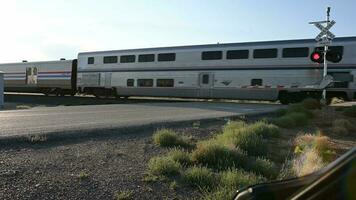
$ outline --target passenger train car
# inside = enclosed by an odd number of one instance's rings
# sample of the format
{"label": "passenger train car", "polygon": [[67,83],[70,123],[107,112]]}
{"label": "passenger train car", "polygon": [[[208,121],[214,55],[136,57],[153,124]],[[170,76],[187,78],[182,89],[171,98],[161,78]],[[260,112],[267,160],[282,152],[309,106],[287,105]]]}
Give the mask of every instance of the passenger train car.
{"label": "passenger train car", "polygon": [[328,82],[323,77],[323,64],[311,62],[310,55],[316,50],[320,49],[313,39],[219,44],[154,48],[78,53],[78,59],[42,62],[28,62],[5,64],[0,64],[0,71],[5,71],[5,90],[19,92],[41,92],[47,94],[65,95],[78,93],[93,94],[98,97],[113,96],[121,97],[138,96],[226,99],[265,100],[279,100],[283,103],[297,102],[306,97],[320,98],[322,90],[327,87],[328,97],[340,97],[346,99],[352,99],[356,97],[356,37],[335,38],[330,49],[341,54],[342,60],[328,63]]}
{"label": "passenger train car", "polygon": [[329,84],[323,84],[323,64],[311,62],[310,55],[314,50],[320,48],[316,46],[315,40],[295,40],[260,42],[220,44],[140,49],[78,53],[78,68],[77,83],[78,91],[82,93],[90,93],[99,96],[114,95],[126,97],[131,96],[149,96],[195,98],[212,98],[258,100],[279,100],[283,103],[287,103],[299,101],[308,96],[319,98],[323,87],[328,86],[328,97],[336,96],[346,99],[355,98],[356,90],[356,37],[335,38],[330,49],[339,52],[342,56],[342,60],[337,63],[329,63],[328,72],[333,79]]}
{"label": "passenger train car", "polygon": [[77,66],[77,60],[60,60],[58,61],[30,62],[24,61],[22,63],[18,63],[0,64],[0,71],[4,71],[5,91],[10,92],[40,92],[49,95],[49,94],[62,95],[69,94],[74,95],[76,92]]}

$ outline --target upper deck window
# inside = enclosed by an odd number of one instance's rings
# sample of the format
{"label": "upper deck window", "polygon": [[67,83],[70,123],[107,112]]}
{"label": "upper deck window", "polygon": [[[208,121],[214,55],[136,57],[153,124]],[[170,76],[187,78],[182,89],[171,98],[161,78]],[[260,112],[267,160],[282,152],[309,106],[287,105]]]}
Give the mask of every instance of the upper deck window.
{"label": "upper deck window", "polygon": [[139,55],[138,61],[141,62],[154,62],[155,58],[155,55],[153,54],[141,54],[143,55]]}
{"label": "upper deck window", "polygon": [[231,50],[227,51],[226,59],[248,59],[249,57],[249,50]]}
{"label": "upper deck window", "polygon": [[120,57],[120,63],[131,63],[135,62],[136,58],[136,56],[134,55],[124,55]]}
{"label": "upper deck window", "polygon": [[116,56],[105,56],[103,62],[105,64],[113,63],[117,63],[118,61],[118,57]]}
{"label": "upper deck window", "polygon": [[253,58],[259,59],[266,58],[277,58],[277,54],[278,50],[276,49],[255,49],[254,51]]}
{"label": "upper deck window", "polygon": [[175,61],[176,57],[176,54],[174,53],[160,53],[162,54],[158,54],[158,61]]}
{"label": "upper deck window", "polygon": [[[344,49],[344,47],[342,46],[329,46],[329,51],[337,52],[341,54],[342,55],[343,55]],[[323,51],[324,49],[324,47],[316,47],[315,50],[318,51]]]}
{"label": "upper deck window", "polygon": [[204,51],[206,52],[202,52],[202,54],[201,59],[204,60],[218,60],[222,59],[222,51]]}
{"label": "upper deck window", "polygon": [[94,57],[88,57],[87,63],[90,64],[94,64]]}
{"label": "upper deck window", "polygon": [[296,48],[284,48],[283,50],[282,57],[285,58],[292,58],[305,57],[309,57],[309,48],[307,47],[300,47]]}

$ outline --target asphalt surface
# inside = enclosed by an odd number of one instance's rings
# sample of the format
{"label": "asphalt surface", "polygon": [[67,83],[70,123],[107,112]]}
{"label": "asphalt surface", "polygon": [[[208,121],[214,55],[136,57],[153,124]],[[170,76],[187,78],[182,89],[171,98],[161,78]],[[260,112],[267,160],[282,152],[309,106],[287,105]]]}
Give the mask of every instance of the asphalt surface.
{"label": "asphalt surface", "polygon": [[243,115],[264,113],[273,111],[281,107],[281,105],[269,104],[249,104],[227,103],[203,102],[180,102],[176,103],[149,103],[129,104],[107,105],[62,106],[54,107],[37,107],[25,110],[16,110],[0,111],[0,139],[8,137],[21,136],[28,134],[43,134],[56,132],[77,131],[83,131],[96,129],[117,128],[140,126],[157,123],[174,122],[215,118],[228,117]]}

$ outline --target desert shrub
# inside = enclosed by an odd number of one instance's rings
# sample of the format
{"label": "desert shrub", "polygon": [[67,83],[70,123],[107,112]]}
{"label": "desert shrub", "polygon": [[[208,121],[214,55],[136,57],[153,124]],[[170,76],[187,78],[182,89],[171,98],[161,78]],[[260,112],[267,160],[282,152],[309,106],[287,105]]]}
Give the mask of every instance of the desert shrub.
{"label": "desert shrub", "polygon": [[283,108],[279,109],[274,113],[279,117],[282,116],[286,114],[287,114],[287,109]]}
{"label": "desert shrub", "polygon": [[252,129],[252,131],[259,135],[260,135],[264,138],[273,137],[277,137],[280,135],[280,131],[278,127],[272,124],[270,124],[264,121],[259,121],[247,126]]}
{"label": "desert shrub", "polygon": [[190,147],[191,145],[187,140],[181,136],[180,136],[175,132],[173,130],[167,129],[160,129],[155,132],[153,136],[153,142],[157,145],[163,147],[173,147],[177,146],[184,147]]}
{"label": "desert shrub", "polygon": [[350,131],[351,130],[353,129],[352,125],[349,120],[343,119],[337,119],[333,121],[332,126],[332,132],[336,133],[334,134],[343,135],[348,135]]}
{"label": "desert shrub", "polygon": [[319,100],[318,99],[310,98],[306,98],[308,99],[304,99],[301,103],[302,106],[307,109],[313,110],[317,109],[321,109],[321,105]]}
{"label": "desert shrub", "polygon": [[155,157],[151,158],[148,164],[148,168],[151,173],[155,175],[173,176],[174,175],[178,174],[181,168],[182,168],[179,162],[175,161],[168,157]]}
{"label": "desert shrub", "polygon": [[289,115],[285,115],[280,117],[279,117],[273,120],[272,122],[278,126],[284,128],[292,128],[296,127],[296,123],[293,118]]}
{"label": "desert shrub", "polygon": [[324,167],[325,165],[322,158],[319,156],[318,152],[313,149],[309,148],[305,150],[304,153],[297,156],[296,157],[292,162],[293,164],[293,169],[294,173],[298,176],[303,176],[314,172]]}
{"label": "desert shrub", "polygon": [[356,105],[346,108],[345,107],[343,113],[345,116],[352,117],[356,117]]}
{"label": "desert shrub", "polygon": [[238,149],[233,147],[228,147],[214,140],[209,140],[211,141],[207,141],[199,143],[198,143],[197,147],[192,153],[192,158],[193,162],[206,166],[213,168],[222,169],[231,167],[236,166],[240,166],[242,162],[243,163],[245,158],[245,154]]}
{"label": "desert shrub", "polygon": [[280,127],[287,128],[293,128],[307,125],[309,122],[309,117],[304,113],[300,112],[293,112],[277,118],[272,121],[275,124]]}
{"label": "desert shrub", "polygon": [[350,121],[346,119],[337,119],[333,121],[332,126],[343,127],[345,127],[347,129],[352,129],[352,125]]}
{"label": "desert shrub", "polygon": [[344,135],[344,136],[349,134],[349,130],[344,127],[337,126],[333,126],[331,129],[333,133],[337,134],[338,135]]}
{"label": "desert shrub", "polygon": [[133,191],[126,190],[128,191],[120,191],[116,192],[115,197],[116,200],[132,200],[133,198]]}
{"label": "desert shrub", "polygon": [[219,173],[220,183],[221,186],[224,187],[236,189],[247,186],[263,182],[267,181],[266,180],[266,178],[257,175],[253,173],[237,169],[230,169],[226,171],[224,171]]}
{"label": "desert shrub", "polygon": [[247,124],[245,122],[241,121],[229,121],[223,128],[223,132],[226,133],[224,132],[229,132],[237,130],[246,126]]}
{"label": "desert shrub", "polygon": [[194,167],[189,168],[183,173],[182,178],[183,182],[188,185],[196,187],[203,189],[204,188],[212,188],[214,185],[216,181],[214,174],[211,170],[205,167],[198,167],[194,166]]}
{"label": "desert shrub", "polygon": [[323,136],[319,133],[315,135],[308,134],[302,135],[297,137],[295,141],[296,144],[295,153],[299,154],[303,154],[307,151],[312,150],[316,152],[322,159],[325,162],[330,162],[333,158],[333,153],[331,150],[331,145],[327,136]]}
{"label": "desert shrub", "polygon": [[180,164],[185,166],[190,165],[192,161],[191,160],[189,152],[186,151],[182,149],[174,148],[168,152],[168,157],[169,157],[173,160],[180,163]]}
{"label": "desert shrub", "polygon": [[235,194],[236,194],[236,190],[235,188],[233,189],[231,188],[221,187],[217,189],[214,192],[208,191],[203,192],[203,196],[202,199],[207,200],[224,200],[233,199]]}
{"label": "desert shrub", "polygon": [[309,122],[309,120],[307,116],[305,115],[307,114],[301,113],[292,113],[288,115],[288,116],[292,118],[295,123],[296,126],[298,127],[307,125]]}
{"label": "desert shrub", "polygon": [[299,104],[292,104],[287,107],[287,114],[294,113],[304,113],[307,117],[311,118],[313,117],[313,113],[309,110],[304,107],[303,105]]}
{"label": "desert shrub", "polygon": [[247,170],[255,172],[257,174],[261,175],[270,179],[274,179],[278,174],[278,170],[275,164],[271,161],[265,158],[258,157],[256,158],[250,158],[249,162],[247,163],[247,167],[245,167]]}

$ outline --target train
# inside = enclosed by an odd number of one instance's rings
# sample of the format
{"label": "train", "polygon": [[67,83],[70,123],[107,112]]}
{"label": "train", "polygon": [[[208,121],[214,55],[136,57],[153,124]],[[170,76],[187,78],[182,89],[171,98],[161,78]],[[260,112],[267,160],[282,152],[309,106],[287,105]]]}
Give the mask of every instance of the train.
{"label": "train", "polygon": [[328,75],[326,79],[323,75],[323,63],[314,63],[310,57],[312,53],[323,48],[316,44],[315,40],[311,39],[215,44],[201,45],[151,48],[107,51],[85,52],[79,53],[76,59],[45,62],[27,62],[7,64],[0,64],[0,71],[5,71],[5,91],[14,91],[41,92],[48,95],[53,94],[59,95],[90,94],[101,98],[110,96],[126,98],[132,96],[169,97],[208,99],[226,99],[279,101],[284,104],[292,103],[300,101],[307,97],[320,98],[323,89],[327,90],[328,99],[335,97],[351,100],[356,98],[356,37],[340,37],[334,39],[329,49],[341,56],[339,60],[328,64]]}

